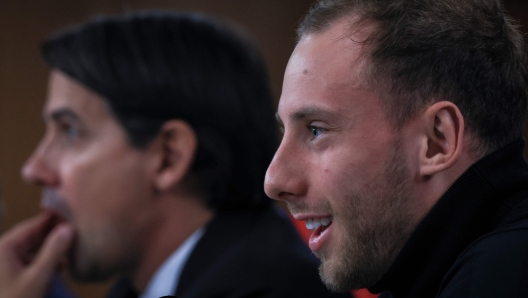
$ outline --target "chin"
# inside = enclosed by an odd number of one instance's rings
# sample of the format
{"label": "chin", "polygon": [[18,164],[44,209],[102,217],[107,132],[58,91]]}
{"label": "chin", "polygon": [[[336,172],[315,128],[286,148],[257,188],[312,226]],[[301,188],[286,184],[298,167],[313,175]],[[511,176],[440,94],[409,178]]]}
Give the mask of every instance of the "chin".
{"label": "chin", "polygon": [[360,272],[356,270],[349,268],[343,268],[343,265],[339,266],[342,268],[330,268],[329,264],[322,264],[319,268],[319,273],[322,281],[330,291],[340,293],[347,292],[351,290],[355,290],[367,287],[373,284],[377,281],[377,278],[373,280],[370,276],[366,275],[365,272]]}
{"label": "chin", "polygon": [[93,254],[94,250],[83,248],[77,241],[70,251],[68,256],[69,262],[69,272],[73,279],[79,282],[100,282],[105,281],[112,277],[113,273],[109,271],[107,266],[103,266],[103,264],[108,265]]}
{"label": "chin", "polygon": [[82,282],[103,282],[111,278],[113,274],[109,273],[108,270],[103,270],[103,268],[95,263],[89,264],[74,264],[70,265],[70,274],[75,281]]}
{"label": "chin", "polygon": [[322,250],[314,254],[322,261],[319,267],[319,274],[322,281],[330,291],[335,292],[345,292],[350,290],[349,278],[349,266],[344,262],[347,262],[346,256],[340,253],[332,252]]}
{"label": "chin", "polygon": [[335,277],[330,274],[326,273],[325,270],[320,268],[319,270],[320,278],[327,288],[329,290],[332,292],[339,293],[348,291],[352,289],[351,287],[348,287],[347,283],[345,283],[336,279]]}
{"label": "chin", "polygon": [[328,258],[322,257],[319,269],[319,274],[322,281],[331,292],[346,292],[371,286],[381,279],[383,275],[387,270],[388,262],[382,262],[373,254],[366,253],[362,256],[354,256],[354,252],[342,250],[340,253],[334,253]]}

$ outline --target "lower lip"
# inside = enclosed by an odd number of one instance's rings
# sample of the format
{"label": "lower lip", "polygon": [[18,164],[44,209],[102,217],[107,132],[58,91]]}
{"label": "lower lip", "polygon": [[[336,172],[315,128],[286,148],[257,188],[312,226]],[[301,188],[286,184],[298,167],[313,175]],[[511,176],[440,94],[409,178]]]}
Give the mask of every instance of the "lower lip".
{"label": "lower lip", "polygon": [[325,228],[323,232],[319,232],[321,231],[321,227],[318,228],[313,231],[309,240],[309,247],[312,251],[316,252],[321,249],[321,248],[327,240],[331,231],[333,224],[333,223],[331,224]]}

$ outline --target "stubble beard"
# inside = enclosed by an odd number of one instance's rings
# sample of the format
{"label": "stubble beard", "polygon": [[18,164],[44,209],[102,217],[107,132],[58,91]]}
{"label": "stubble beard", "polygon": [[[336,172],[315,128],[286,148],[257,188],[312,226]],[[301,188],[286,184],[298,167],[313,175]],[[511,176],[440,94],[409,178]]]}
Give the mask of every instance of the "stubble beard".
{"label": "stubble beard", "polygon": [[70,275],[77,281],[82,282],[102,282],[108,280],[117,273],[122,272],[126,272],[129,267],[133,264],[127,256],[135,252],[132,245],[127,251],[123,251],[119,254],[115,253],[109,254],[110,249],[101,244],[108,243],[107,239],[112,236],[105,231],[97,233],[101,238],[94,240],[98,238],[91,233],[91,237],[87,236],[82,238],[81,234],[68,254]]}
{"label": "stubble beard", "polygon": [[96,282],[105,281],[112,276],[104,270],[99,258],[95,253],[96,250],[90,249],[88,244],[79,239],[72,248],[68,254],[70,275],[78,282]]}
{"label": "stubble beard", "polygon": [[410,177],[401,141],[397,140],[393,142],[393,149],[388,155],[384,171],[380,173],[379,178],[365,185],[363,189],[349,194],[343,206],[339,206],[341,210],[334,210],[334,220],[343,227],[345,232],[333,251],[328,251],[324,247],[316,254],[321,260],[319,271],[322,280],[331,291],[342,292],[372,286],[387,272],[415,227],[415,217],[410,202]]}

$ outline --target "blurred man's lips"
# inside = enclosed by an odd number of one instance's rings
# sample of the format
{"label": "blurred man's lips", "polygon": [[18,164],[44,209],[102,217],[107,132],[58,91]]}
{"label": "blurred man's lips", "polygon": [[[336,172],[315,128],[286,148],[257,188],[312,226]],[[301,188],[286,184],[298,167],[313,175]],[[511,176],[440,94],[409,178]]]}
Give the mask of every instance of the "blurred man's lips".
{"label": "blurred man's lips", "polygon": [[46,210],[46,212],[50,213],[52,216],[54,224],[56,225],[60,223],[68,221],[61,215],[61,214],[54,210]]}
{"label": "blurred man's lips", "polygon": [[68,221],[72,219],[71,215],[71,211],[66,203],[66,200],[59,194],[57,190],[49,188],[44,188],[42,192],[41,202],[40,204],[42,209],[54,215],[63,222]]}
{"label": "blurred man's lips", "polygon": [[61,212],[52,208],[49,208],[42,206],[41,207],[42,212],[43,212],[49,215],[50,219],[50,223],[53,223],[53,226],[63,222],[67,222],[68,221],[64,215],[60,213]]}
{"label": "blurred man's lips", "polygon": [[[62,259],[56,270],[59,271],[70,266],[73,261],[71,260],[75,260],[74,256],[78,240],[77,232],[74,237],[67,252],[67,256]],[[72,223],[64,216],[56,210],[50,209],[44,209],[44,212],[48,213],[51,217],[49,227],[48,226],[49,231],[45,233],[47,234],[58,225],[62,223],[67,223],[71,225]]]}

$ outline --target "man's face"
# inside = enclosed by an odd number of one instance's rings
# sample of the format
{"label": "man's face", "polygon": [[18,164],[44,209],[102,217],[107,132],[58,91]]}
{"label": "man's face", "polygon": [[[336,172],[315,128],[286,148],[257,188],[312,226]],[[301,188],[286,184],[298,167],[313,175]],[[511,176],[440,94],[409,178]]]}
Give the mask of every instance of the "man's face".
{"label": "man's face", "polygon": [[149,178],[153,171],[149,164],[150,156],[148,150],[136,149],[129,144],[124,130],[114,117],[100,96],[58,71],[52,71],[50,78],[49,91],[43,114],[46,125],[46,132],[39,145],[26,163],[22,171],[24,179],[30,183],[41,185],[44,189],[41,204],[43,208],[56,214],[62,219],[71,223],[76,228],[77,238],[70,254],[70,268],[74,276],[81,280],[104,280],[118,271],[133,270],[138,262],[146,241],[149,228],[153,223],[152,208],[148,208],[151,197],[151,190]]}
{"label": "man's face", "polygon": [[308,228],[313,230],[309,243],[310,248],[322,261],[320,272],[322,278],[329,288],[340,291],[369,286],[375,283],[388,269],[418,221],[413,199],[404,133],[393,129],[386,118],[377,96],[363,84],[361,71],[366,60],[361,57],[361,33],[351,36],[344,34],[345,24],[340,22],[324,32],[304,36],[297,46],[286,69],[282,94],[278,109],[278,117],[283,126],[284,134],[281,144],[267,172],[264,191],[272,198],[285,201],[296,220],[305,220]]}

